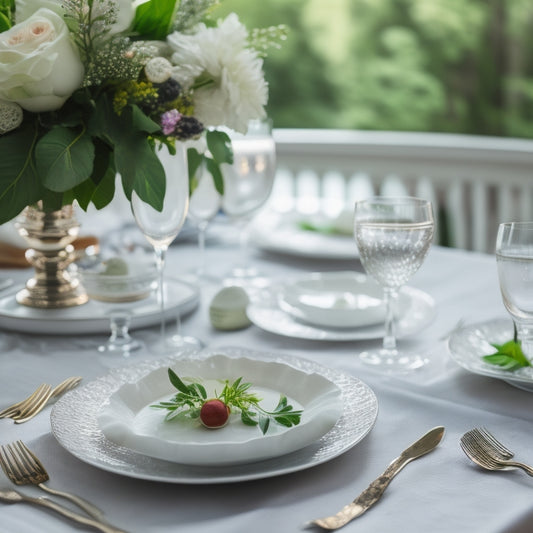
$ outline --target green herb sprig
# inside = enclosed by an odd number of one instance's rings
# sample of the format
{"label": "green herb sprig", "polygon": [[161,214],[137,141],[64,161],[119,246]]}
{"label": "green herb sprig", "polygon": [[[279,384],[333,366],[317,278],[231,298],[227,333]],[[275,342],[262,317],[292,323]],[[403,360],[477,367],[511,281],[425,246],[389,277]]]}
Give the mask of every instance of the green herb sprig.
{"label": "green herb sprig", "polygon": [[[240,376],[232,384],[227,379],[220,394],[216,398],[224,402],[234,412],[239,412],[243,424],[250,426],[259,426],[263,434],[267,432],[272,422],[287,427],[291,427],[299,424],[303,410],[295,410],[284,395],[280,395],[279,402],[273,411],[267,411],[260,406],[261,398],[249,390],[253,384],[244,382]],[[164,401],[153,405],[154,408],[169,410],[165,418],[167,420],[178,418],[198,419],[202,405],[208,400],[207,390],[200,382],[185,383],[170,367],[168,371],[169,380],[178,391],[176,395],[168,401]]]}
{"label": "green herb sprig", "polygon": [[492,364],[500,367],[504,370],[512,371],[522,367],[532,366],[530,362],[523,352],[520,341],[512,340],[502,344],[491,344],[497,351],[496,353],[488,355],[482,356],[483,360],[490,364]]}

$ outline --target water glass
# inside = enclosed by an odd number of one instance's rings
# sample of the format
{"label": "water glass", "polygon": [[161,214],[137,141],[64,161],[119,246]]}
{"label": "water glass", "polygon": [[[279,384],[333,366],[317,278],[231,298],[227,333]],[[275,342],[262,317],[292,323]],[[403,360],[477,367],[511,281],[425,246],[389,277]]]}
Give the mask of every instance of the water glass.
{"label": "water glass", "polygon": [[496,256],[499,282],[504,305],[511,316],[517,328],[518,337],[522,344],[522,348],[527,358],[533,360],[533,222],[511,222],[499,224],[496,245]]}
{"label": "water glass", "polygon": [[361,361],[385,369],[389,372],[403,372],[418,368],[427,360],[418,354],[398,351],[396,344],[394,306],[400,289],[421,266],[429,250],[432,241],[434,229],[434,221],[431,203],[422,199],[410,197],[375,197],[355,203],[354,234],[359,251],[361,262],[366,272],[378,282],[383,289],[386,310],[385,331],[382,348],[361,353]]}

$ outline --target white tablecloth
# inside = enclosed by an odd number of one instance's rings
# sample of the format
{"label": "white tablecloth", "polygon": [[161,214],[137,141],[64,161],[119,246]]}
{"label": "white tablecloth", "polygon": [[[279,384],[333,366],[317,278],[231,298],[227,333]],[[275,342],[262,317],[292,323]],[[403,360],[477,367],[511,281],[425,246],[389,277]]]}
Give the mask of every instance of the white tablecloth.
{"label": "white tablecloth", "polygon": [[[507,316],[500,297],[494,257],[435,247],[410,284],[428,292],[436,301],[437,317],[426,329],[400,342],[400,346],[422,349],[432,360],[428,366],[407,376],[390,377],[362,365],[356,353],[381,342],[314,342],[277,336],[253,326],[242,331],[222,332],[212,329],[208,317],[208,303],[220,287],[219,281],[203,285],[201,306],[182,322],[183,333],[198,337],[211,347],[234,345],[304,357],[350,373],[367,383],[377,395],[379,406],[378,420],[370,434],[350,451],[323,465],[288,475],[261,480],[210,486],[169,484],[138,480],[103,471],[78,460],[58,444],[50,431],[49,408],[27,424],[16,425],[9,419],[0,419],[0,443],[22,439],[39,457],[51,474],[50,486],[74,491],[102,508],[110,522],[132,533],[178,532],[183,533],[298,532],[309,519],[332,514],[366,488],[404,448],[435,425],[446,426],[446,435],[437,450],[407,466],[391,484],[379,504],[345,527],[343,531],[390,532],[457,532],[484,533],[532,531],[533,515],[533,480],[520,471],[491,473],[482,470],[468,460],[459,447],[459,436],[474,426],[486,426],[514,449],[520,458],[532,462],[533,396],[502,381],[471,374],[451,361],[444,336],[462,319],[472,322]],[[68,375],[80,375],[88,382],[108,372],[93,348],[83,349],[79,338],[43,336],[4,332],[3,339],[7,346],[0,354],[0,407],[10,404],[44,381],[55,384]],[[24,504],[12,505],[0,503],[0,529],[3,533],[64,532],[76,530],[72,524],[52,514]],[[360,263],[293,258],[252,252],[252,262],[273,280],[304,272],[361,269]],[[197,259],[195,244],[182,244],[170,248],[167,273],[179,276],[193,269]],[[207,250],[208,270],[221,276],[229,269],[237,251],[224,244],[210,243]],[[157,327],[134,332],[140,339],[153,340],[158,334]],[[31,271],[5,271],[0,274],[24,280]],[[40,492],[35,487],[21,487],[24,492],[35,495]],[[10,487],[9,481],[0,474],[0,488]]]}

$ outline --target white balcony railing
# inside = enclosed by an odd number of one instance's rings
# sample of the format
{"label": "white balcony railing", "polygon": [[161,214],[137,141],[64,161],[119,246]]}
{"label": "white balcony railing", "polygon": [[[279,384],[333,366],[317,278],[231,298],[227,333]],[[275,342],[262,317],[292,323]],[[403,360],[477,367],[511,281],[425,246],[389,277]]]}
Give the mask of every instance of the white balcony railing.
{"label": "white balcony railing", "polygon": [[533,141],[516,139],[443,134],[328,130],[278,129],[273,132],[277,146],[278,168],[271,204],[288,201],[303,204],[321,199],[338,201],[348,206],[359,198],[373,194],[407,194],[421,196],[433,201],[438,217],[437,243],[484,252],[492,252],[498,224],[503,221],[522,220],[533,220]]}

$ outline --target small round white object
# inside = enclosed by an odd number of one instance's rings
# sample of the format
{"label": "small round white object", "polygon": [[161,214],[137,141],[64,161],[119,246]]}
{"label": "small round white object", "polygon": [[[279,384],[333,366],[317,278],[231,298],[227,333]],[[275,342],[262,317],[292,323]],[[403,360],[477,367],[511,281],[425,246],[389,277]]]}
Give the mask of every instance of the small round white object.
{"label": "small round white object", "polygon": [[251,324],[246,312],[247,307],[250,301],[246,292],[242,287],[234,286],[229,286],[222,289],[214,296],[209,309],[209,314],[212,325],[217,329],[222,330],[235,330],[247,327]]}

